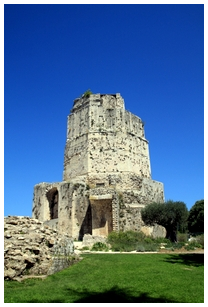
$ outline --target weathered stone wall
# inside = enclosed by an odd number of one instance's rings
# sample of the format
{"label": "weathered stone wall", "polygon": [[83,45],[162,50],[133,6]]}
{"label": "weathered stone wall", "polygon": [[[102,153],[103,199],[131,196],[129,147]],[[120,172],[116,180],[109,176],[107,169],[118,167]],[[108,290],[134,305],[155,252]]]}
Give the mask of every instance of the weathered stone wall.
{"label": "weathered stone wall", "polygon": [[59,191],[61,183],[60,182],[54,183],[47,183],[43,182],[43,183],[35,185],[34,189],[33,200],[32,216],[35,218],[40,220],[41,221],[51,220],[52,217],[51,216],[49,203],[49,199],[47,197],[47,192],[55,188]]}
{"label": "weathered stone wall", "polygon": [[80,99],[75,101],[72,113],[68,116],[67,129],[67,138],[64,157],[64,173],[63,180],[66,181],[73,178],[87,174],[127,172],[133,172],[142,177],[151,177],[148,142],[145,138],[144,133],[144,125],[140,118],[124,109],[124,102],[120,94],[112,95],[103,95],[97,94],[89,97]]}
{"label": "weathered stone wall", "polygon": [[152,226],[146,226],[146,225],[141,227],[141,231],[147,236],[150,236],[154,238],[165,238],[166,236],[166,230],[163,226],[156,224]]}
{"label": "weathered stone wall", "polygon": [[[88,196],[89,192],[86,184],[74,182],[62,182],[60,183],[45,183],[39,184],[34,187],[34,196],[32,217],[37,218],[41,221],[53,228],[57,230],[61,234],[66,234],[73,237],[75,239],[79,239],[82,230],[82,226],[84,222],[87,212],[89,205],[89,198]],[[59,201],[58,204],[58,218],[54,220],[51,220],[49,202],[47,198],[47,192],[54,188],[57,188]]]}
{"label": "weathered stone wall", "polygon": [[116,189],[99,187],[98,188],[90,189],[90,193],[89,198],[92,210],[92,235],[97,236],[106,236],[112,231],[119,231],[119,218],[118,220],[119,212],[119,206],[117,193]]}
{"label": "weathered stone wall", "polygon": [[4,218],[4,278],[10,280],[20,280],[26,275],[47,275],[52,274],[67,267],[74,262],[78,260],[78,256],[74,253],[74,244],[72,238],[66,235],[62,235],[58,234],[57,230],[52,229],[38,220],[29,217],[9,216]]}
{"label": "weathered stone wall", "polygon": [[110,246],[107,242],[107,241],[106,237],[93,235],[87,234],[85,234],[83,238],[82,245],[79,247],[83,248],[81,247],[86,247],[86,246],[90,248],[92,248],[94,244],[100,242],[105,244],[109,246],[110,248]]}
{"label": "weathered stone wall", "polygon": [[33,212],[32,216],[49,225],[60,233],[65,233],[80,241],[84,235],[105,236],[112,231],[139,230],[143,224],[141,217],[141,209],[146,205],[153,202],[164,202],[164,191],[163,184],[151,179],[150,163],[148,142],[145,138],[143,122],[139,117],[125,110],[123,98],[118,94],[108,95],[94,94],[87,97],[83,97],[75,100],[73,107],[67,121],[67,137],[64,155],[64,163],[63,182],[53,183],[42,183],[34,186]]}

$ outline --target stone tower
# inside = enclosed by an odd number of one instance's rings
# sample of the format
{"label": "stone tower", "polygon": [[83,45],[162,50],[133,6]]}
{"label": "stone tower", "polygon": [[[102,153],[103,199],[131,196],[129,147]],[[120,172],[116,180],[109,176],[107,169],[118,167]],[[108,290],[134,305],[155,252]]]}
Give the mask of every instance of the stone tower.
{"label": "stone tower", "polygon": [[143,224],[140,211],[147,204],[153,202],[164,202],[163,184],[152,180],[151,174],[148,142],[145,137],[143,123],[140,118],[125,110],[123,98],[118,94],[92,94],[74,100],[73,108],[67,119],[67,136],[64,157],[64,163],[63,182],[53,183],[42,183],[34,186],[33,211],[33,216],[55,228],[61,233],[67,233],[76,239],[82,239],[83,235],[87,233],[95,235],[107,236],[110,231],[139,230]]}

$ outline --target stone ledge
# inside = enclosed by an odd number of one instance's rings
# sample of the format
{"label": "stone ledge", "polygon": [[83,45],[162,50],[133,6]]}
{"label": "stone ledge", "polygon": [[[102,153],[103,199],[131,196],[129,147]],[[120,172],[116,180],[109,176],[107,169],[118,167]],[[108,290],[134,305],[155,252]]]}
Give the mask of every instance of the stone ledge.
{"label": "stone ledge", "polygon": [[89,198],[91,200],[99,200],[112,199],[112,194],[105,194],[103,195],[90,195]]}

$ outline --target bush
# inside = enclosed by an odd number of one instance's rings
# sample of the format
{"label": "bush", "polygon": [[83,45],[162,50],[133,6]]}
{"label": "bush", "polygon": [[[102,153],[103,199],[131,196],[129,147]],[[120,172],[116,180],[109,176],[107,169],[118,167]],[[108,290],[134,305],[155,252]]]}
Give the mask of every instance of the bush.
{"label": "bush", "polygon": [[80,249],[83,250],[89,250],[89,247],[88,246],[84,246]]}
{"label": "bush", "polygon": [[143,245],[139,245],[137,248],[137,252],[144,252],[145,250],[144,246]]}
{"label": "bush", "polygon": [[[129,252],[135,250],[139,252],[150,251],[156,251],[160,249],[163,244],[166,250],[171,250],[180,249],[186,245],[188,235],[185,233],[179,233],[178,239],[177,243],[172,242],[168,239],[164,238],[155,238],[147,236],[142,232],[127,231],[125,232],[111,232],[108,236],[107,241],[111,246],[112,251]],[[204,239],[203,235],[199,236],[197,240],[189,246],[187,244],[186,249],[194,249],[198,247],[202,248]]]}
{"label": "bush", "polygon": [[185,249],[188,250],[193,250],[197,248],[203,248],[201,244],[199,242],[195,241],[192,241],[188,243],[189,244],[185,246]]}
{"label": "bush", "polygon": [[158,244],[154,243],[147,243],[143,242],[145,243],[138,245],[136,250],[138,251],[136,252],[145,252],[143,251],[150,252],[157,251],[158,249]]}
{"label": "bush", "polygon": [[154,242],[159,244],[163,243],[168,244],[171,242],[169,239],[161,237],[157,238],[156,239],[155,237]]}
{"label": "bush", "polygon": [[177,237],[178,242],[187,242],[188,240],[188,234],[186,233],[182,233],[178,232]]}
{"label": "bush", "polygon": [[173,250],[176,249],[180,249],[185,246],[185,242],[178,242],[176,243],[172,243],[172,246]]}
{"label": "bush", "polygon": [[[164,244],[166,249],[168,249],[172,248],[172,247],[174,243],[172,242],[168,239],[167,241],[161,242],[162,243],[166,243]],[[161,244],[160,243],[160,245],[161,245]]]}
{"label": "bush", "polygon": [[145,239],[144,237],[144,242],[150,244],[154,242],[154,239],[150,237],[146,237]]}
{"label": "bush", "polygon": [[113,251],[123,251],[128,252],[136,250],[139,251],[156,251],[158,248],[158,243],[154,241],[156,240],[154,238],[145,236],[146,235],[142,232],[128,231],[124,232],[112,232],[108,235],[107,242],[110,244]]}
{"label": "bush", "polygon": [[186,250],[195,250],[197,248],[202,248],[202,245],[200,244],[196,241],[193,241],[191,242],[187,245],[185,247]]}
{"label": "bush", "polygon": [[139,241],[143,241],[146,237],[144,233],[142,232],[128,231],[124,231],[126,232],[112,232],[109,234],[107,239],[108,243],[123,242],[130,242],[134,243]]}
{"label": "bush", "polygon": [[109,250],[108,246],[104,243],[100,242],[95,242],[97,243],[94,243],[91,249],[91,251],[108,251]]}
{"label": "bush", "polygon": [[202,246],[203,250],[204,248],[204,234],[202,234],[196,237],[197,242]]}
{"label": "bush", "polygon": [[110,244],[113,251],[127,251],[125,252],[136,250],[137,248],[138,242],[143,242],[146,236],[145,236],[143,232],[125,231],[127,232],[112,232],[108,235],[107,242]]}

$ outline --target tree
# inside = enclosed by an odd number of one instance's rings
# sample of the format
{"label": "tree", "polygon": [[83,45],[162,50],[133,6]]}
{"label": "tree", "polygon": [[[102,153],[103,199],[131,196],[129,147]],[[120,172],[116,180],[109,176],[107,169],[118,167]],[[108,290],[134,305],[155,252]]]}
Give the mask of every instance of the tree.
{"label": "tree", "polygon": [[195,203],[192,207],[189,212],[188,221],[188,228],[189,232],[194,233],[204,233],[204,200],[198,200],[200,201],[196,201]]}
{"label": "tree", "polygon": [[161,225],[166,228],[166,238],[170,239],[173,242],[177,242],[177,231],[179,231],[184,232],[187,228],[188,210],[185,204],[185,203],[179,201],[175,202],[174,202],[170,200],[164,203],[152,203],[144,207],[141,212],[142,218],[145,224],[150,225],[158,224]]}

